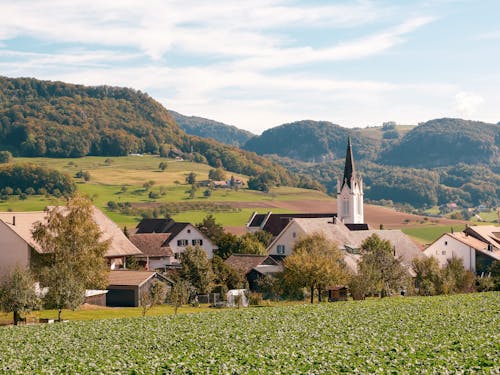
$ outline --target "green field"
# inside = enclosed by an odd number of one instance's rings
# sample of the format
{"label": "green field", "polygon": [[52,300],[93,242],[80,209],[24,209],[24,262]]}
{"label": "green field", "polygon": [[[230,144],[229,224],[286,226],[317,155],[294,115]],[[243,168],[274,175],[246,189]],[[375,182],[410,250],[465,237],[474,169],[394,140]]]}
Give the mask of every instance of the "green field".
{"label": "green field", "polygon": [[404,233],[412,237],[422,244],[430,244],[442,235],[442,234],[447,233],[452,231],[459,232],[463,231],[465,229],[464,225],[442,226],[434,226],[429,225],[425,226],[404,228],[401,229]]}
{"label": "green field", "polygon": [[[244,189],[235,190],[227,189],[214,189],[210,197],[204,197],[205,187],[199,187],[193,199],[189,197],[190,186],[185,183],[186,176],[191,172],[197,173],[197,181],[207,180],[210,166],[187,161],[177,161],[150,155],[138,156],[116,157],[109,158],[101,157],[67,158],[63,159],[53,158],[15,158],[13,162],[28,162],[59,170],[73,176],[80,171],[90,172],[90,181],[85,182],[81,179],[75,179],[78,189],[92,198],[94,204],[105,212],[117,225],[130,227],[135,226],[140,219],[138,215],[127,215],[107,210],[108,201],[147,204],[157,204],[179,202],[194,204],[198,202],[210,202],[218,204],[261,202],[263,207],[259,207],[260,211],[287,212],[283,209],[272,208],[272,201],[288,201],[302,199],[324,200],[330,198],[321,192],[291,187],[277,187],[266,193]],[[245,208],[235,208],[222,212],[206,210],[190,209],[172,214],[173,218],[179,221],[199,222],[207,213],[212,213],[223,226],[243,226],[255,209]],[[42,210],[48,205],[62,204],[62,200],[40,196],[30,196],[25,200],[20,200],[15,196],[6,201],[0,201],[0,211],[25,211]],[[247,176],[228,172],[226,176],[228,178],[232,175],[245,181],[249,180]],[[164,172],[157,169],[160,162],[166,162],[168,166]],[[147,191],[143,186],[144,182],[154,181],[151,188]],[[149,191],[159,194],[157,199],[149,199]]]}
{"label": "green field", "polygon": [[498,373],[500,369],[500,336],[498,328],[500,323],[500,294],[496,292],[462,295],[430,297],[402,297],[310,305],[252,308],[236,310],[225,310],[214,313],[72,322],[37,326],[5,327],[0,329],[0,373],[11,374],[46,373],[91,374],[279,374],[331,374],[338,373],[393,374]]}

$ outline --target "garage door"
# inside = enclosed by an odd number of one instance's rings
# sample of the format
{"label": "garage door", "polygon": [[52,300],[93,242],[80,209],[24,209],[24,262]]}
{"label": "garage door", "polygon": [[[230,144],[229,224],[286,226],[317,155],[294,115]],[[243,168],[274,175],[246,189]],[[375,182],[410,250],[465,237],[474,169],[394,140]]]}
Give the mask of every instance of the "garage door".
{"label": "garage door", "polygon": [[113,307],[136,307],[135,299],[135,295],[134,290],[122,289],[109,289],[108,287],[108,292],[106,296],[106,305]]}

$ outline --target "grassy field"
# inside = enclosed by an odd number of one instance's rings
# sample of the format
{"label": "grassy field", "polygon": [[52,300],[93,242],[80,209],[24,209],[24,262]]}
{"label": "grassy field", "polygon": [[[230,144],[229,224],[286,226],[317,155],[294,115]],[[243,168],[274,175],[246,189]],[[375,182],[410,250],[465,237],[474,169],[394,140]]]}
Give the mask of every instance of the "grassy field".
{"label": "grassy field", "polygon": [[[90,181],[85,182],[81,179],[75,179],[78,189],[91,197],[95,205],[100,208],[119,225],[130,227],[135,226],[140,218],[136,215],[126,215],[108,210],[107,205],[109,201],[135,203],[145,205],[179,202],[210,202],[217,204],[260,202],[262,211],[271,209],[275,212],[290,212],[285,209],[272,208],[272,202],[279,201],[291,201],[299,199],[320,200],[331,199],[326,195],[317,191],[288,187],[273,188],[269,193],[248,190],[214,189],[210,197],[204,197],[205,187],[199,187],[193,199],[189,197],[190,186],[185,183],[186,176],[193,171],[197,176],[197,182],[208,179],[209,166],[204,164],[161,158],[157,156],[146,155],[108,158],[104,157],[92,157],[60,159],[54,158],[15,158],[13,162],[28,162],[56,169],[73,176],[80,171],[88,171],[91,176]],[[46,206],[60,204],[62,200],[40,196],[31,196],[23,201],[14,196],[7,201],[0,201],[0,211],[22,211],[43,210]],[[222,225],[241,226],[246,223],[254,209],[248,208],[238,208],[212,213]],[[172,214],[173,218],[180,221],[198,222],[211,211],[209,210],[185,209],[181,212]],[[232,175],[247,182],[247,176],[227,172],[226,178]],[[158,167],[160,162],[167,162],[167,168],[162,172]],[[149,181],[153,182],[151,189],[144,189],[143,184]],[[159,195],[156,199],[149,199],[150,191]]]}
{"label": "grassy field", "polygon": [[212,313],[71,322],[36,326],[0,327],[0,373],[16,374],[39,373],[131,374],[260,374],[264,373],[287,374],[296,373],[311,374],[358,373],[367,374],[496,373],[500,371],[499,355],[500,293],[493,292],[462,295],[430,297],[401,297],[337,303],[224,310]]}
{"label": "grassy field", "polygon": [[411,227],[401,229],[404,233],[412,237],[419,242],[423,244],[429,244],[438,238],[443,234],[449,232],[453,229],[456,233],[464,230],[464,225],[442,226],[437,226],[427,225],[429,226]]}

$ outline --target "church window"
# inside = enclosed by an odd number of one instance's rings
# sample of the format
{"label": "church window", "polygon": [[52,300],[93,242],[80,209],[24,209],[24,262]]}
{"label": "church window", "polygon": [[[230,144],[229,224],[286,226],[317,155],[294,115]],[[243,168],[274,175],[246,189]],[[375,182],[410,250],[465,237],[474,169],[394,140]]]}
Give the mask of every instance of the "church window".
{"label": "church window", "polygon": [[277,254],[285,254],[285,245],[277,245]]}

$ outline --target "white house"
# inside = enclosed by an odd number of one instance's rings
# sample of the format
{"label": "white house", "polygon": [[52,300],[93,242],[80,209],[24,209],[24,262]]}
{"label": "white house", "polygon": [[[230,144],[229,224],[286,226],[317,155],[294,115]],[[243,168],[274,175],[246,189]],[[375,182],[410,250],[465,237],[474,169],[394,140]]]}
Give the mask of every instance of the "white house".
{"label": "white house", "polygon": [[[33,225],[37,222],[44,222],[46,219],[47,211],[38,211],[36,212],[0,212],[0,275],[6,273],[11,268],[17,265],[25,267],[29,267],[33,258],[38,254],[44,254],[45,250],[40,245],[34,241],[32,234]],[[126,256],[141,255],[140,250],[129,241],[118,226],[96,207],[93,207],[93,218],[101,230],[101,241],[111,239],[109,248],[105,255],[111,269],[119,269],[125,267],[125,260]]]}
{"label": "white house", "polygon": [[[444,267],[450,259],[454,257],[462,259],[466,270],[480,274],[486,271],[493,261],[500,260],[500,249],[494,247],[490,244],[463,232],[456,233],[445,233],[428,247],[423,253],[429,257],[434,256],[438,261],[440,266]],[[500,228],[496,227],[500,233]],[[480,231],[483,232],[481,227]]]}
{"label": "white house", "polygon": [[149,269],[158,269],[180,265],[178,258],[180,253],[184,252],[187,246],[198,246],[205,251],[209,259],[213,258],[213,252],[217,247],[213,242],[193,225],[185,222],[176,222],[171,219],[144,219],[138,224],[136,233],[130,236],[130,240],[141,250],[143,254],[137,257],[148,265]]}
{"label": "white house", "polygon": [[368,230],[352,231],[343,223],[339,220],[328,218],[293,218],[285,228],[272,242],[267,249],[270,256],[277,257],[282,257],[291,255],[296,241],[301,237],[318,233],[322,234],[329,240],[337,245],[340,249],[344,251],[344,259],[349,268],[353,271],[357,271],[357,263],[360,258],[360,249],[362,242],[373,234],[377,234],[381,239],[389,241],[394,249],[395,256],[401,257],[402,262],[405,266],[409,267],[413,258],[423,255],[422,254],[419,247],[400,230]]}

